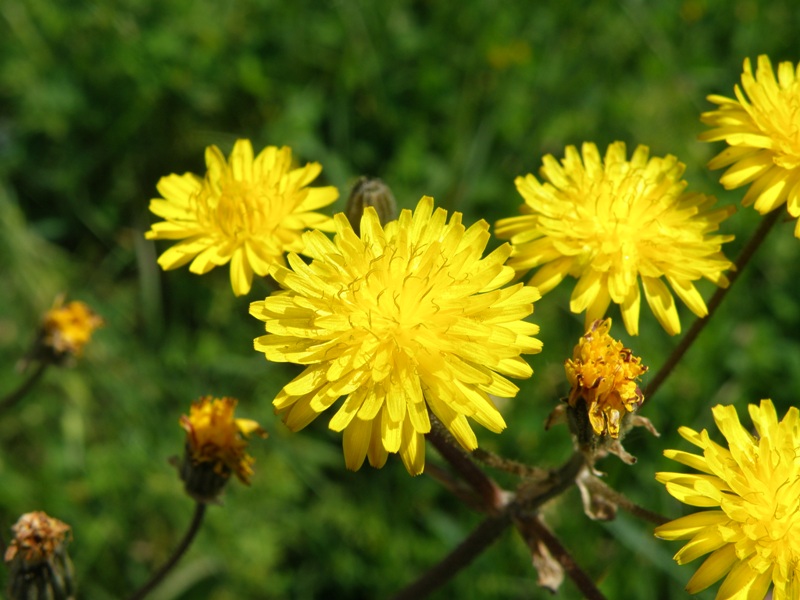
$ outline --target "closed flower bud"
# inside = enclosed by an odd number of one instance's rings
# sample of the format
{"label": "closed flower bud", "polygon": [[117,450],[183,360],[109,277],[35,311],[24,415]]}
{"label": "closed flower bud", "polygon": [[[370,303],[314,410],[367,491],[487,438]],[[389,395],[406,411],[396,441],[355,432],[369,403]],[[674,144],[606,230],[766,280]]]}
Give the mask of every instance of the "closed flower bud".
{"label": "closed flower bud", "polygon": [[397,208],[395,199],[389,187],[380,179],[372,179],[365,177],[360,177],[351,191],[346,208],[346,215],[356,235],[360,235],[360,223],[365,208],[370,205],[375,209],[382,225],[397,218]]}

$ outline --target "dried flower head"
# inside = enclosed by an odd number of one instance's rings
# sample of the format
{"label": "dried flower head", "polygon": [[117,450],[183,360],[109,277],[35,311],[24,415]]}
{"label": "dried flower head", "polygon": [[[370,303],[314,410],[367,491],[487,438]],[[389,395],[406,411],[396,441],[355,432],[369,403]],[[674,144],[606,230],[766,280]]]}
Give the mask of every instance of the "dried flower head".
{"label": "dried flower head", "polygon": [[253,275],[266,276],[272,267],[285,264],[284,252],[302,252],[301,234],[307,228],[331,230],[331,217],[312,211],[330,204],[339,197],[335,187],[307,187],[322,172],[319,163],[309,163],[301,168],[292,168],[291,148],[269,146],[254,157],[250,140],[237,140],[228,161],[216,146],[208,146],[205,153],[207,172],[204,178],[190,173],[163,176],[156,187],[163,197],[151,200],[150,211],[167,220],[154,224],[146,234],[147,239],[173,239],[182,240],[164,252],[157,261],[165,271],[190,263],[190,272],[203,275],[215,267],[230,263],[230,277],[235,295],[244,295],[250,291]]}
{"label": "dried flower head", "polygon": [[646,300],[659,322],[671,336],[680,332],[680,323],[674,298],[666,282],[692,312],[701,317],[707,315],[707,308],[694,282],[703,277],[724,288],[729,282],[722,272],[734,266],[721,252],[721,245],[734,237],[712,234],[735,207],[713,208],[715,198],[702,194],[685,192],[686,183],[682,178],[685,167],[674,156],[650,157],[648,147],[638,146],[629,160],[623,142],[614,142],[602,159],[595,144],[584,142],[581,155],[573,145],[566,148],[565,158],[559,163],[552,155],[544,157],[541,172],[544,184],[531,174],[516,179],[517,188],[526,203],[520,208],[524,215],[500,220],[496,225],[496,236],[511,241],[514,251],[508,263],[520,274],[539,268],[529,282],[544,294],[554,288],[569,274],[578,280],[571,297],[570,310],[575,313],[586,311],[586,327],[605,316],[611,301],[619,305],[628,334],[638,335],[640,304],[640,280]]}
{"label": "dried flower head", "polygon": [[[742,201],[745,206],[753,205],[761,214],[765,214],[786,203],[788,212],[796,219],[800,214],[800,63],[796,67],[790,62],[780,62],[777,71],[777,79],[770,60],[765,54],[758,57],[755,77],[748,57],[744,62],[741,84],[734,87],[736,99],[711,94],[708,99],[719,106],[716,110],[703,113],[701,120],[713,128],[699,136],[704,141],[725,141],[729,146],[708,164],[711,169],[728,168],[719,180],[726,189],[735,189],[746,185],[750,186]],[[800,238],[800,220],[795,226],[795,236]]]}
{"label": "dried flower head", "polygon": [[[570,407],[587,411],[590,424],[596,435],[606,435],[619,439],[621,421],[626,413],[632,413],[641,406],[644,398],[637,381],[647,370],[639,357],[635,357],[630,349],[623,347],[622,343],[609,335],[612,320],[596,321],[575,347],[573,357],[565,362],[566,376],[572,388],[567,401]],[[581,402],[585,404],[585,409],[580,406]]]}
{"label": "dried flower head", "polygon": [[305,370],[282,389],[273,404],[291,430],[302,429],[344,395],[345,399],[330,421],[330,429],[344,432],[344,452],[347,468],[359,469],[367,455],[372,466],[383,467],[389,453],[400,453],[408,472],[418,475],[424,468],[424,435],[430,431],[429,409],[436,415],[465,449],[474,450],[478,444],[468,418],[497,433],[506,425],[491,396],[513,397],[519,389],[504,377],[528,378],[533,371],[520,354],[540,352],[537,326],[525,320],[539,296],[537,289],[519,284],[503,288],[515,274],[504,264],[511,250],[507,244],[482,257],[490,236],[484,221],[465,229],[457,212],[449,220],[445,209],[434,209],[433,198],[423,196],[414,211],[402,210],[399,219],[382,227],[377,212],[370,206],[365,207],[358,237],[344,214],[335,215],[336,235],[333,242],[317,230],[306,234],[306,253],[314,259],[309,265],[290,253],[289,268],[276,270],[273,275],[285,290],[251,305],[251,314],[265,323],[268,334],[255,340],[255,346],[268,360],[306,365]]}
{"label": "dried flower head", "polygon": [[38,511],[23,514],[12,528],[13,538],[6,550],[4,559],[9,566],[8,596],[12,600],[27,598],[48,598],[54,600],[70,600],[74,598],[74,588],[72,563],[65,548],[70,539],[70,527],[61,521],[50,517],[44,512]]}
{"label": "dried flower head", "polygon": [[671,495],[687,505],[708,509],[685,516],[656,528],[655,536],[668,540],[690,540],[674,557],[679,564],[685,564],[709,553],[686,586],[688,593],[698,593],[725,577],[716,595],[717,600],[764,599],[772,585],[772,600],[797,600],[800,596],[800,461],[800,411],[793,406],[779,423],[773,402],[763,399],[759,406],[749,404],[748,409],[757,434],[753,435],[741,426],[735,407],[718,405],[712,409],[715,423],[727,441],[728,449],[712,441],[706,429],[699,433],[687,427],[680,427],[679,434],[702,451],[700,455],[676,450],[666,450],[664,455],[700,472],[695,474],[663,472],[655,475]]}

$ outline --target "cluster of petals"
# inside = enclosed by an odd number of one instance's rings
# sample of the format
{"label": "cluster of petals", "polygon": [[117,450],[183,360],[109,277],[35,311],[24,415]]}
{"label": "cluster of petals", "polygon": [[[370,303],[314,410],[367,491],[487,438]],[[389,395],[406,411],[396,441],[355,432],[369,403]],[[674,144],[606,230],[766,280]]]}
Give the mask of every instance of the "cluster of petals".
{"label": "cluster of petals", "polygon": [[331,231],[331,218],[313,210],[329,205],[339,197],[335,187],[307,187],[322,172],[319,163],[309,163],[300,168],[292,168],[291,148],[268,146],[255,157],[250,140],[237,140],[228,161],[216,146],[207,147],[205,154],[207,173],[203,178],[191,173],[173,174],[159,179],[157,189],[164,198],[152,199],[149,210],[166,221],[154,223],[146,235],[147,239],[164,239],[181,240],[163,253],[157,261],[164,270],[177,268],[189,263],[190,272],[203,275],[215,267],[230,263],[230,278],[235,295],[244,295],[250,291],[254,274],[265,277],[273,266],[285,264],[284,253],[288,251],[302,252],[302,232],[309,227]]}
{"label": "cluster of petals", "polygon": [[727,441],[728,448],[715,443],[705,429],[699,433],[683,426],[678,433],[703,452],[699,454],[667,449],[665,456],[699,471],[695,474],[664,472],[656,475],[670,494],[685,504],[705,509],[660,526],[655,531],[656,536],[668,540],[689,540],[674,558],[681,565],[708,554],[687,585],[689,593],[697,593],[724,578],[716,596],[717,600],[738,599],[763,599],[772,587],[772,600],[800,600],[800,457],[800,411],[793,406],[779,423],[774,405],[770,400],[762,400],[760,405],[749,405],[748,410],[757,434],[753,435],[741,425],[735,407],[718,405],[712,409],[715,423]]}
{"label": "cluster of petals", "polygon": [[641,359],[637,357],[619,341],[610,336],[611,319],[596,321],[575,347],[572,359],[565,361],[566,378],[572,387],[567,402],[575,409],[580,401],[584,402],[592,428],[597,435],[608,435],[613,438],[619,438],[622,417],[627,413],[631,413],[640,407],[644,399],[637,382],[638,378],[648,370],[641,363]]}
{"label": "cluster of petals", "polygon": [[85,303],[78,301],[72,301],[64,305],[62,299],[58,299],[53,307],[45,314],[42,325],[42,342],[45,347],[53,351],[57,356],[66,355],[80,356],[84,347],[90,340],[94,331],[105,323],[103,319],[99,316]]}
{"label": "cluster of petals", "polygon": [[500,220],[496,225],[496,235],[512,242],[513,253],[508,263],[521,275],[536,268],[530,283],[545,293],[555,288],[568,274],[578,280],[571,296],[570,309],[575,313],[586,312],[586,327],[605,316],[611,302],[619,305],[627,331],[632,335],[638,334],[641,298],[640,283],[649,306],[664,329],[672,336],[680,332],[680,323],[672,291],[699,317],[705,316],[708,309],[694,283],[702,277],[723,288],[729,284],[723,272],[733,266],[721,251],[722,244],[731,240],[733,236],[714,234],[720,223],[734,211],[734,207],[714,208],[715,199],[700,193],[685,192],[686,183],[682,178],[685,167],[674,156],[650,157],[648,148],[639,145],[628,160],[623,142],[614,142],[602,158],[595,144],[585,142],[580,153],[574,146],[567,146],[564,159],[560,162],[550,155],[544,157],[541,172],[544,183],[531,174],[516,179],[516,185],[525,202],[521,207],[522,215]]}
{"label": "cluster of petals", "polygon": [[248,483],[253,473],[252,465],[255,460],[246,453],[247,437],[254,434],[263,437],[267,435],[255,420],[233,418],[237,403],[235,399],[227,397],[219,399],[206,396],[193,403],[189,415],[183,415],[180,419],[180,425],[187,433],[187,449],[191,458],[194,463],[208,463],[213,465],[216,473],[226,476],[233,472],[244,483]]}
{"label": "cluster of petals", "polygon": [[23,514],[11,528],[14,535],[6,550],[4,558],[8,563],[18,557],[30,565],[47,561],[57,553],[69,539],[71,527],[60,520],[50,517],[41,510]]}
{"label": "cluster of petals", "polygon": [[539,352],[538,327],[526,320],[539,296],[537,289],[519,284],[503,287],[514,278],[514,270],[504,264],[511,251],[507,244],[482,257],[489,238],[488,224],[482,220],[466,229],[459,214],[435,209],[431,197],[423,197],[414,211],[403,210],[398,219],[382,226],[374,208],[365,207],[358,236],[344,214],[334,216],[336,233],[333,241],[317,230],[305,234],[305,253],[313,259],[309,265],[294,254],[288,254],[288,268],[277,268],[272,275],[285,289],[251,305],[251,314],[265,323],[267,334],[256,339],[254,347],[272,361],[304,364],[304,371],[282,389],[273,404],[291,430],[300,430],[344,396],[328,426],[342,432],[346,467],[358,470],[367,456],[371,465],[381,468],[390,453],[399,453],[411,475],[424,471],[424,435],[431,430],[430,410],[449,430],[463,447],[472,451],[478,444],[468,418],[497,433],[506,425],[492,397],[514,397],[519,389],[505,377],[527,378],[533,371],[520,354]]}
{"label": "cluster of petals", "polygon": [[[727,168],[720,180],[726,190],[750,185],[742,201],[745,206],[753,205],[762,215],[785,204],[792,217],[800,217],[800,63],[796,67],[790,62],[782,62],[778,65],[777,78],[769,58],[764,54],[758,58],[755,76],[749,58],[745,60],[740,86],[735,86],[735,99],[712,94],[708,99],[718,105],[717,109],[704,113],[701,118],[711,129],[701,134],[699,139],[707,141],[725,141],[729,146],[708,163],[711,169]],[[795,226],[795,236],[800,238],[800,220]]]}

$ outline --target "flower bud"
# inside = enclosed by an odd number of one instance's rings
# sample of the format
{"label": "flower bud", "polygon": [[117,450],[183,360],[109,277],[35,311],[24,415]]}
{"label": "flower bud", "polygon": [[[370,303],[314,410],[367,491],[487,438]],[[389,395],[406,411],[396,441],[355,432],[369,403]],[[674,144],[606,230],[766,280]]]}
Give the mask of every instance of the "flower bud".
{"label": "flower bud", "polygon": [[382,226],[397,218],[397,208],[395,199],[389,187],[379,179],[372,179],[361,176],[352,189],[346,206],[345,213],[356,234],[360,236],[360,226],[361,218],[367,206],[372,206],[376,211]]}

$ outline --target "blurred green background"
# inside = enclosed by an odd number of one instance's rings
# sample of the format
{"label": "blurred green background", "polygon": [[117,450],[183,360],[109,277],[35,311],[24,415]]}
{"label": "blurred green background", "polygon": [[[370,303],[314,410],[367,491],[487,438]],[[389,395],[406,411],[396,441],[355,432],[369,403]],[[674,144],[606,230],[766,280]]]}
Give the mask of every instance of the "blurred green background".
{"label": "blurred green background", "polygon": [[[617,2],[435,2],[427,1],[118,0],[79,1],[3,0],[0,11],[0,358],[3,394],[22,381],[13,366],[30,344],[40,318],[58,292],[89,302],[107,321],[75,369],[52,369],[24,402],[0,417],[0,528],[5,532],[21,513],[40,509],[71,524],[81,597],[100,600],[124,597],[166,558],[189,522],[192,507],[167,459],[183,449],[178,419],[201,394],[238,396],[240,416],[258,419],[272,435],[251,445],[257,470],[251,489],[232,481],[221,507],[212,507],[192,549],[153,599],[316,598],[380,598],[389,596],[453,548],[481,520],[426,475],[411,480],[396,456],[382,469],[344,470],[340,436],[327,431],[325,416],[300,433],[291,435],[272,413],[271,400],[296,369],[268,363],[251,348],[263,325],[248,315],[248,303],[270,292],[259,283],[248,298],[233,298],[226,267],[199,278],[185,268],[162,274],[155,259],[168,244],[146,242],[142,234],[154,219],[146,209],[159,177],[174,172],[204,172],[203,148],[216,143],[227,153],[237,137],[251,138],[255,146],[290,145],[300,161],[320,161],[325,169],[317,183],[338,185],[343,199],[358,175],[380,176],[392,187],[401,207],[413,207],[423,193],[471,221],[513,215],[521,202],[512,179],[539,168],[542,156],[581,142],[647,144],[655,155],[675,154],[686,164],[689,186],[736,205],[743,192],[725,192],[703,165],[720,147],[696,142],[709,92],[731,96],[744,58],[766,53],[776,60],[800,61],[800,14],[793,0],[621,0]],[[644,412],[662,433],[660,440],[635,430],[625,444],[641,461],[630,468],[611,458],[601,464],[609,483],[650,508],[675,517],[683,510],[653,479],[654,471],[681,469],[660,456],[665,447],[689,448],[674,432],[681,423],[698,428],[712,425],[710,407],[721,402],[745,405],[772,396],[781,414],[796,401],[800,382],[800,306],[796,284],[800,247],[788,222],[778,226],[690,354]],[[654,540],[650,526],[624,515],[612,524],[590,522],[574,489],[546,507],[546,519],[609,598],[680,598],[694,567],[676,567],[669,558],[680,546]],[[500,436],[478,430],[481,445],[527,462],[554,467],[567,457],[571,447],[564,427],[543,432],[543,420],[566,390],[561,365],[582,332],[582,318],[567,312],[570,281],[537,303],[533,320],[541,325],[544,353],[529,358],[536,374],[503,409],[509,428]],[[440,598],[542,598],[524,542],[510,529],[488,552],[434,596]],[[640,337],[627,338],[617,311],[615,331],[655,372],[675,343],[643,308]],[[738,237],[725,251],[733,259],[760,221],[756,212],[741,209],[722,228]],[[560,597],[580,597],[567,580]],[[442,462],[430,447],[428,463]],[[685,330],[692,318],[681,310]]]}

